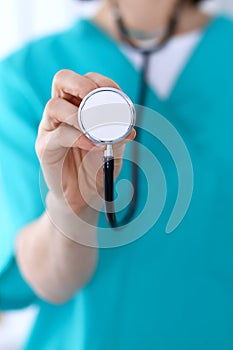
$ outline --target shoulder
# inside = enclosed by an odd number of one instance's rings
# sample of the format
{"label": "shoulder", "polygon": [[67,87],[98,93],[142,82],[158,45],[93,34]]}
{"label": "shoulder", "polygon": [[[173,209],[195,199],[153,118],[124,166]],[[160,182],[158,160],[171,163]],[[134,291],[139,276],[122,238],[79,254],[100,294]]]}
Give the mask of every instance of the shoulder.
{"label": "shoulder", "polygon": [[213,22],[215,22],[216,27],[220,32],[224,32],[224,31],[233,33],[233,19],[232,17],[225,14],[221,14],[213,18]]}
{"label": "shoulder", "polygon": [[[72,26],[62,31],[47,35],[36,39],[29,42],[25,45],[2,60],[0,64],[9,65],[14,64],[16,66],[22,62],[29,62],[34,59],[40,59],[44,58],[46,60],[45,54],[55,54],[57,50],[64,48],[68,49],[71,46],[78,42],[83,41],[84,35],[88,28],[87,23],[88,22],[83,19],[72,24]],[[56,57],[57,60],[60,57]],[[62,53],[65,55],[65,52]]]}
{"label": "shoulder", "polygon": [[85,45],[86,32],[88,32],[88,25],[86,20],[79,20],[73,24],[70,28],[58,33],[49,35],[30,42],[21,48],[5,58],[0,63],[0,72],[1,76],[6,76],[13,79],[16,74],[19,79],[27,80],[30,83],[43,82],[44,86],[48,80],[51,82],[52,77],[58,70],[63,68],[72,69],[79,67],[80,55],[77,48]]}
{"label": "shoulder", "polygon": [[207,27],[207,32],[209,32],[209,39],[215,41],[215,47],[216,51],[218,51],[222,48],[227,48],[233,52],[232,38],[233,36],[233,19],[230,17],[226,15],[218,15],[212,19]]}
{"label": "shoulder", "polygon": [[214,70],[218,74],[222,74],[222,70],[231,72],[231,77],[233,73],[233,68],[232,64],[233,58],[233,47],[232,43],[233,31],[233,20],[229,16],[225,15],[218,15],[210,20],[205,29],[203,35],[203,39],[198,47],[202,50],[198,50],[199,55],[198,55],[200,63],[204,67],[209,71]]}
{"label": "shoulder", "polygon": [[78,55],[78,47],[83,47],[85,44],[86,33],[88,30],[87,20],[81,19],[76,22],[70,27],[58,33],[49,35],[30,42],[4,59],[0,63],[0,72],[1,82],[0,84],[4,89],[10,86],[26,88],[33,89],[38,96],[43,100],[46,100],[50,94],[50,90],[53,77],[57,71],[64,68],[78,71],[82,75],[84,70],[80,53]]}

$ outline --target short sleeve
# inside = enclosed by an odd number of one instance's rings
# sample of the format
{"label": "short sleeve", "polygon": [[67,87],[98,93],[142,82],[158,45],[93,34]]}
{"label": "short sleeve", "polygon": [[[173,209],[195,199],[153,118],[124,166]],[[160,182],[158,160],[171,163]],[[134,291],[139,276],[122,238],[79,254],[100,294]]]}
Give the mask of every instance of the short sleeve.
{"label": "short sleeve", "polygon": [[25,225],[39,217],[43,211],[43,204],[40,196],[39,181],[39,165],[35,151],[35,142],[38,126],[44,106],[33,89],[33,82],[29,83],[24,72],[33,68],[25,64],[22,57],[23,53],[19,52],[18,53],[0,63],[0,286],[1,284],[1,277],[8,267],[14,256],[14,247],[16,235]]}

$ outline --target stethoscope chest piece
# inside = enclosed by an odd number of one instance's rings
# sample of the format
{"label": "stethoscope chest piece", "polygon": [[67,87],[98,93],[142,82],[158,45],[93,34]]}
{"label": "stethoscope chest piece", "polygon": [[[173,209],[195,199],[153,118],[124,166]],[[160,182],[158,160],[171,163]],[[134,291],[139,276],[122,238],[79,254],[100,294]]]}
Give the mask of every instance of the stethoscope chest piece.
{"label": "stethoscope chest piece", "polygon": [[127,95],[120,90],[106,87],[96,89],[91,92],[83,99],[78,112],[78,119],[79,125],[83,133],[92,141],[97,144],[114,144],[119,142],[126,138],[130,133],[135,123],[135,110],[132,102]]}

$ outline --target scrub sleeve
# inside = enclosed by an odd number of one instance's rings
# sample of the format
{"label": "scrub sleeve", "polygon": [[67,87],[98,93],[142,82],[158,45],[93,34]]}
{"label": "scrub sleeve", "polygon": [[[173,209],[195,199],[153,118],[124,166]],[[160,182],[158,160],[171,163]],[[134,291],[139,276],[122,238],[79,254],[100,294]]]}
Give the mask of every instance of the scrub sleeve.
{"label": "scrub sleeve", "polygon": [[16,234],[26,225],[38,217],[43,211],[43,205],[40,196],[38,183],[39,175],[39,165],[36,157],[34,144],[36,137],[38,124],[42,110],[42,106],[35,95],[35,93],[25,79],[21,78],[22,70],[18,70],[22,56],[16,54],[1,62],[0,67],[0,182],[0,309],[14,309],[26,306],[36,298],[34,294],[21,275],[14,257],[15,253],[15,242]]}

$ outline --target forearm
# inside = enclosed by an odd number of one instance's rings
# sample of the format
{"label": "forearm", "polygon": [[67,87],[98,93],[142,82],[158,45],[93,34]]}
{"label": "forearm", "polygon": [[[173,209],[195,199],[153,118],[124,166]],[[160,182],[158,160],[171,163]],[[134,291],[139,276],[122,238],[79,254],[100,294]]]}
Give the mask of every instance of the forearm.
{"label": "forearm", "polygon": [[[50,217],[45,214],[40,218],[23,229],[19,234],[16,247],[16,255],[18,263],[23,275],[38,295],[47,300],[57,303],[65,302],[80,288],[86,283],[93,273],[96,265],[97,257],[96,249],[78,244],[82,242],[93,247],[97,247],[96,235],[99,210],[103,203],[102,195],[103,189],[103,177],[102,166],[103,150],[92,142],[81,132],[77,117],[80,101],[90,92],[99,87],[111,87],[119,89],[118,85],[110,79],[94,72],[84,76],[69,70],[61,70],[54,76],[52,88],[52,95],[45,107],[41,122],[39,126],[36,144],[36,152],[40,163],[43,176],[49,190],[46,200],[46,206]],[[122,163],[122,158],[124,147],[123,142],[114,149],[116,161],[115,166],[115,175],[119,173]],[[96,210],[89,208],[86,204],[90,205],[94,203]],[[130,133],[128,140],[134,137]]]}
{"label": "forearm", "polygon": [[[55,303],[61,303],[67,300],[90,279],[96,266],[97,258],[97,249],[81,245],[64,236],[51,222],[46,212],[40,218],[24,228],[19,235],[16,244],[16,257],[21,271],[24,277],[39,296],[48,301]],[[85,207],[86,215],[92,218],[92,223],[97,224],[98,216],[93,210]],[[90,229],[97,231],[94,225],[90,225]],[[82,223],[77,229],[82,230]]]}

